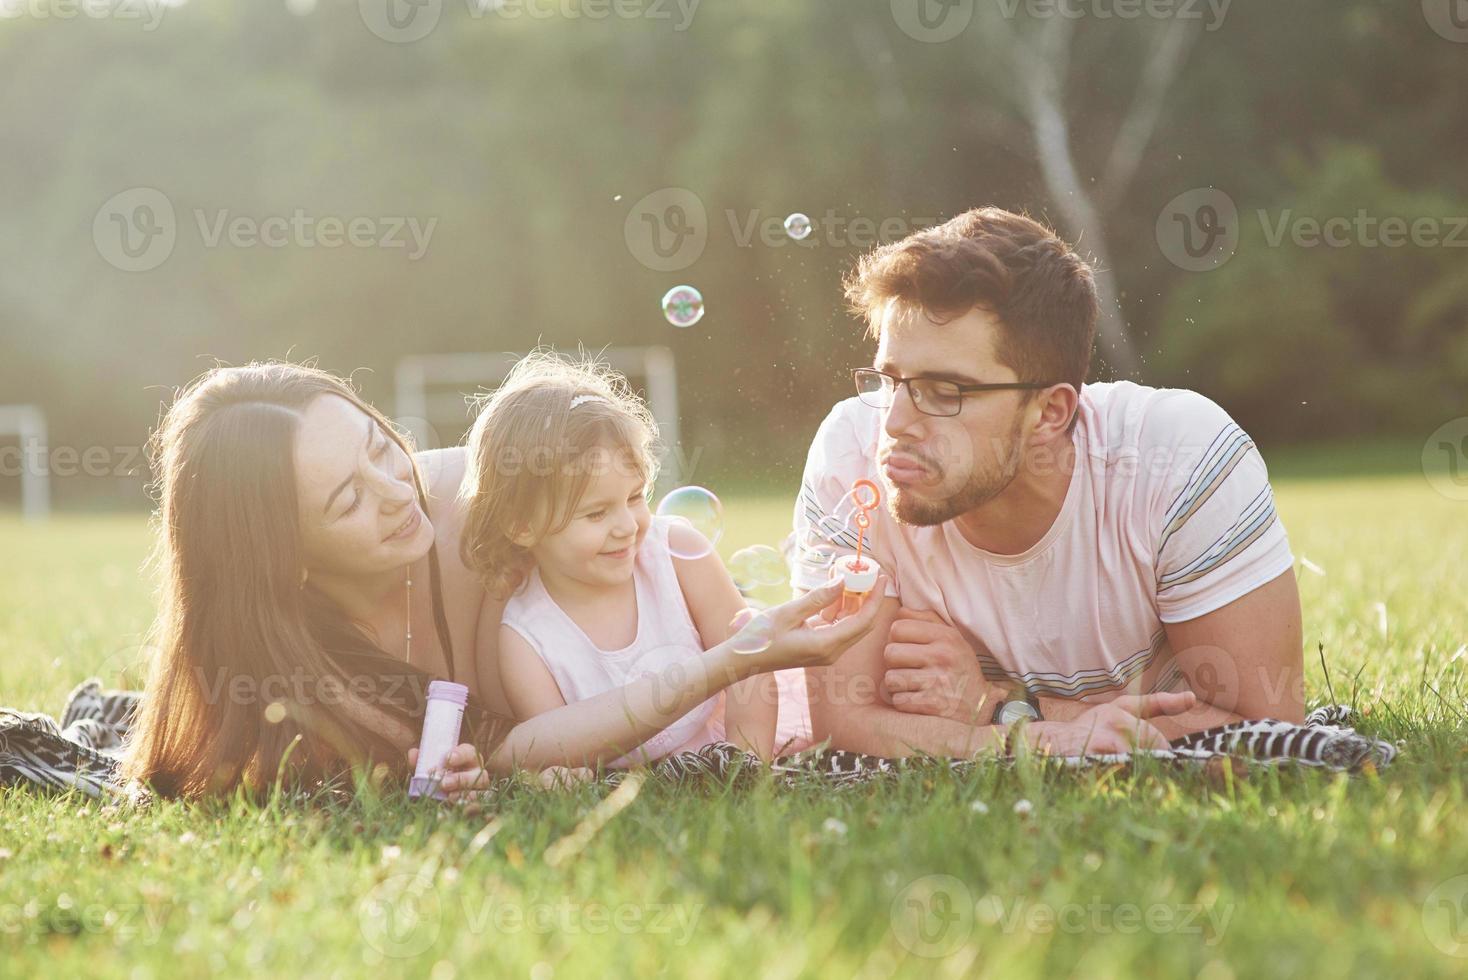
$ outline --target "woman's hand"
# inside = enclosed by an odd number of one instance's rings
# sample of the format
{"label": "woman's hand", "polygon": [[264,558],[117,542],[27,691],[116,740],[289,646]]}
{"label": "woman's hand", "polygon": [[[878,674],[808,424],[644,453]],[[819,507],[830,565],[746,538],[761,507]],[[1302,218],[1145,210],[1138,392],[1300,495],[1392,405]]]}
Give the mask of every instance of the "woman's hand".
{"label": "woman's hand", "polygon": [[[483,761],[474,745],[465,743],[454,748],[446,758],[439,786],[451,802],[464,802],[474,798],[494,781],[495,776],[483,767]],[[567,789],[593,779],[595,774],[588,768],[576,767],[550,766],[536,774],[542,787],[548,789]],[[413,748],[408,751],[409,765],[415,767],[419,749]]]}
{"label": "woman's hand", "polygon": [[818,667],[832,664],[853,645],[869,633],[875,624],[886,582],[885,576],[879,576],[876,584],[857,612],[831,621],[821,613],[841,601],[843,587],[838,580],[761,613],[773,627],[773,640],[766,650],[747,656],[756,673],[795,667]]}

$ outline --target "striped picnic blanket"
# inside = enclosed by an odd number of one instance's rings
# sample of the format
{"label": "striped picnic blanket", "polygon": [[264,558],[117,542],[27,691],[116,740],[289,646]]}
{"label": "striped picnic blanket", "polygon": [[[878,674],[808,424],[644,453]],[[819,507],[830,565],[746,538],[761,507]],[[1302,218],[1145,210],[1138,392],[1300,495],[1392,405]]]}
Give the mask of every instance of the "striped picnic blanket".
{"label": "striped picnic blanket", "polygon": [[[90,797],[119,796],[145,800],[147,793],[120,784],[117,759],[141,695],[135,691],[104,691],[97,679],[89,679],[72,690],[58,721],[48,715],[0,708],[0,786],[18,786],[44,792],[80,791]],[[1354,717],[1350,708],[1333,704],[1312,710],[1303,725],[1267,720],[1235,723],[1180,738],[1170,748],[1129,754],[1067,757],[1055,761],[1075,767],[1124,764],[1139,756],[1195,767],[1225,757],[1260,766],[1290,765],[1349,772],[1391,764],[1399,751],[1394,744],[1359,734],[1351,727]],[[887,759],[819,747],[775,762],[771,768],[777,779],[789,784],[816,779],[836,785],[864,783],[917,766],[940,764],[961,772],[975,766],[997,764],[993,758],[976,760]],[[651,775],[678,783],[702,779],[723,780],[736,773],[755,774],[760,761],[728,743],[716,743],[697,751],[664,758],[651,767]],[[610,785],[618,784],[627,774],[619,769],[601,777]]]}

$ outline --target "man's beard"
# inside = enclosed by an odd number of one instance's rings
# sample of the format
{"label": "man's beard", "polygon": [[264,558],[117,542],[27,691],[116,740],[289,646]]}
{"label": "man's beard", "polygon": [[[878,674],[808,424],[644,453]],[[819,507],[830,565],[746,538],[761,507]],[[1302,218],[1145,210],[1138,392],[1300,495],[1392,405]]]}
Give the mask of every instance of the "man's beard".
{"label": "man's beard", "polygon": [[945,499],[937,500],[922,499],[902,488],[889,486],[889,510],[899,523],[912,526],[936,526],[979,507],[1001,494],[1017,477],[1021,464],[1020,441],[1023,419],[1022,413],[1016,412],[1008,440],[996,457],[994,467],[986,470],[975,468],[964,485]]}

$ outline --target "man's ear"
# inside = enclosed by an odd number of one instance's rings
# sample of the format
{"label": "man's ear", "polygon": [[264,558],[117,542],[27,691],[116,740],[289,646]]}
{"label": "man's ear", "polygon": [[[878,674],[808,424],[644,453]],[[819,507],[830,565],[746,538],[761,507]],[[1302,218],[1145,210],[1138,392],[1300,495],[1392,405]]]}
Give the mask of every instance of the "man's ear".
{"label": "man's ear", "polygon": [[1039,408],[1038,419],[1033,435],[1036,442],[1049,442],[1065,436],[1073,418],[1078,410],[1079,396],[1075,388],[1068,384],[1058,384],[1037,393],[1036,401]]}

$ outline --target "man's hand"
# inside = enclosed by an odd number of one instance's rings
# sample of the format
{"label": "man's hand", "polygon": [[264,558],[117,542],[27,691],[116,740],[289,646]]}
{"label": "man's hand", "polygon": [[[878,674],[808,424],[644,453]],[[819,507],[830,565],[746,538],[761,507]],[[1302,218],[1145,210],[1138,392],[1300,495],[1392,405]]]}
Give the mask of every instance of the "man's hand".
{"label": "man's hand", "polygon": [[1145,695],[1123,695],[1110,702],[1086,710],[1070,722],[1033,722],[1022,727],[1022,738],[1033,750],[1046,754],[1061,756],[1125,753],[1138,749],[1168,748],[1169,743],[1159,730],[1145,719],[1179,714],[1190,710],[1196,702],[1196,695],[1190,691],[1178,693],[1165,692]]}
{"label": "man's hand", "polygon": [[884,653],[885,671],[881,685],[895,707],[906,712],[943,716],[970,724],[986,724],[985,709],[992,713],[994,688],[984,679],[975,653],[959,631],[932,612],[903,609],[898,612],[891,627]]}

